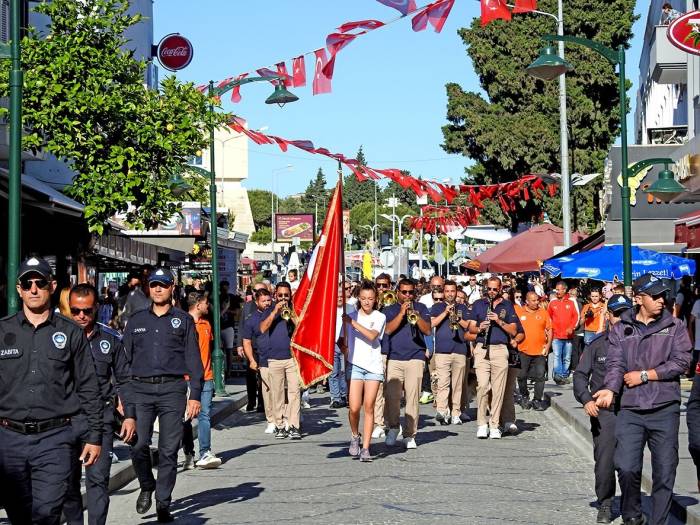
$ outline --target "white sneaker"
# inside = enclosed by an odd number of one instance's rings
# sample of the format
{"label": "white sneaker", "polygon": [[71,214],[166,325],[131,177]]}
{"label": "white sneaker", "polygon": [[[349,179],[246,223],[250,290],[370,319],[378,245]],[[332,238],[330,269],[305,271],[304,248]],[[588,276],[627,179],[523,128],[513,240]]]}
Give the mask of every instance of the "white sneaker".
{"label": "white sneaker", "polygon": [[395,446],[399,433],[399,429],[389,429],[388,433],[386,433],[385,444],[388,446]]}
{"label": "white sneaker", "polygon": [[502,435],[500,430],[497,428],[491,428],[489,434],[489,438],[492,439],[501,439]]}
{"label": "white sneaker", "polygon": [[460,418],[462,422],[470,422],[471,420],[471,418],[467,412],[468,411],[462,411],[459,417]]}
{"label": "white sneaker", "polygon": [[406,449],[416,449],[417,445],[414,438],[403,438],[403,443]]}
{"label": "white sneaker", "polygon": [[222,464],[222,460],[214,455],[211,451],[207,451],[200,459],[200,460],[196,462],[196,466],[200,468],[207,469],[214,469],[218,467]]}
{"label": "white sneaker", "polygon": [[376,439],[379,438],[383,438],[386,436],[385,429],[381,426],[375,426],[375,427],[372,433],[371,437]]}
{"label": "white sneaker", "polygon": [[275,423],[271,422],[269,423],[268,423],[264,432],[266,434],[273,434],[276,428],[276,427]]}
{"label": "white sneaker", "polygon": [[452,424],[455,425],[460,425],[463,423],[460,417],[458,416],[452,416],[451,421]]}
{"label": "white sneaker", "polygon": [[304,400],[302,403],[302,408],[306,409],[310,409],[311,407],[311,406],[308,401]]}
{"label": "white sneaker", "polygon": [[514,422],[506,422],[504,425],[504,433],[511,434],[517,434],[518,430],[519,430],[517,426]]}
{"label": "white sneaker", "polygon": [[487,439],[489,436],[489,430],[488,425],[482,425],[478,427],[477,432],[477,438],[482,439]]}

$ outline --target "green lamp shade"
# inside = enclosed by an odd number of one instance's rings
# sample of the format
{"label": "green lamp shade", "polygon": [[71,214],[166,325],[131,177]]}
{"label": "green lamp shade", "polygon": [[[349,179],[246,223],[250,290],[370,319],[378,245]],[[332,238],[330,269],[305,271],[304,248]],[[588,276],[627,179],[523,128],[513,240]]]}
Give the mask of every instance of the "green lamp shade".
{"label": "green lamp shade", "polygon": [[549,81],[555,79],[561,75],[573,70],[572,66],[557,54],[554,47],[550,45],[542,49],[538,58],[530,65],[525,69],[529,74],[537,79]]}
{"label": "green lamp shade", "polygon": [[171,191],[174,196],[179,196],[193,189],[193,187],[186,181],[182,175],[178,173],[179,174],[172,175],[169,180]]}
{"label": "green lamp shade", "polygon": [[281,107],[288,103],[297,101],[298,97],[292,93],[287,90],[283,82],[278,82],[272,95],[267,98],[265,102],[267,104],[277,104]]}
{"label": "green lamp shade", "polygon": [[658,180],[645,190],[644,191],[651,194],[656,198],[663,202],[668,203],[672,200],[686,191],[685,187],[675,180],[674,173],[666,168],[659,173]]}

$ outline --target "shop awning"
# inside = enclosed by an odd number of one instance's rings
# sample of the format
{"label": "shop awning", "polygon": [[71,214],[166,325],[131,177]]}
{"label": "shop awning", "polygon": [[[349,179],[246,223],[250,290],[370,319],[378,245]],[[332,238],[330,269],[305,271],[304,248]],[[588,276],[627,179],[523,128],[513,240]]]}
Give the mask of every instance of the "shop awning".
{"label": "shop awning", "polygon": [[[32,176],[22,174],[21,178],[22,192],[22,204],[40,208],[46,210],[78,217],[83,215],[84,206],[45,183]],[[0,193],[3,198],[7,199],[9,177],[8,170],[4,168],[0,168]]]}

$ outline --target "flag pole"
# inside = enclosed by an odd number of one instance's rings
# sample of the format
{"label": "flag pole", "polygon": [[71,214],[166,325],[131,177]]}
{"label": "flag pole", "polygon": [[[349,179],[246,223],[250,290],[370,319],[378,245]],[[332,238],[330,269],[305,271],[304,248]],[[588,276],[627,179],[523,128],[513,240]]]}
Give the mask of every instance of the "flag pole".
{"label": "flag pole", "polygon": [[[341,237],[340,248],[341,278],[342,287],[341,288],[343,316],[346,315],[346,307],[345,286],[346,282],[345,277],[345,272],[344,227],[342,219],[340,223],[343,230]],[[342,218],[343,203],[342,202],[342,187],[343,183],[342,178],[342,166],[340,161],[338,161],[338,182],[337,187],[340,191],[341,199],[340,203],[341,217]],[[347,366],[347,342],[348,338],[346,329],[343,329],[343,341],[346,351],[346,368]]]}

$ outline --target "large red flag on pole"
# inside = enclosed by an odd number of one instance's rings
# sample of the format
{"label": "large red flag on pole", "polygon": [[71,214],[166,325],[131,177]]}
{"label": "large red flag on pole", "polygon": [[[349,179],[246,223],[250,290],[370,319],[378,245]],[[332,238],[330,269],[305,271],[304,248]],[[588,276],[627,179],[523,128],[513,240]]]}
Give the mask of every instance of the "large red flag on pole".
{"label": "large red flag on pole", "polygon": [[307,271],[301,281],[294,300],[294,309],[298,317],[297,325],[291,339],[291,351],[298,366],[303,389],[329,376],[333,368],[334,349],[335,345],[339,274],[342,270],[341,265],[341,254],[343,238],[342,221],[342,195],[341,182],[338,182],[331,200],[324,226]]}

